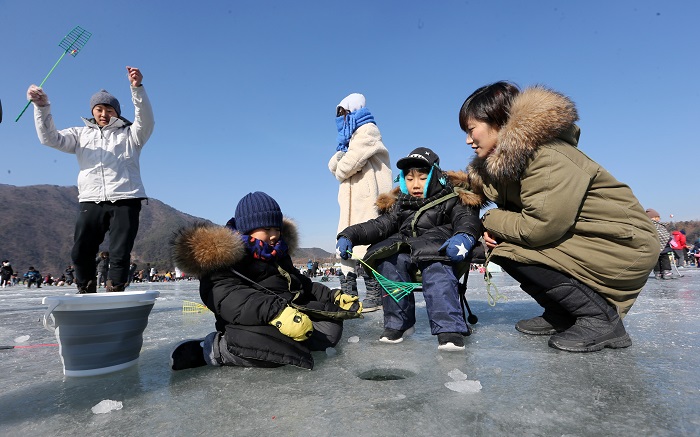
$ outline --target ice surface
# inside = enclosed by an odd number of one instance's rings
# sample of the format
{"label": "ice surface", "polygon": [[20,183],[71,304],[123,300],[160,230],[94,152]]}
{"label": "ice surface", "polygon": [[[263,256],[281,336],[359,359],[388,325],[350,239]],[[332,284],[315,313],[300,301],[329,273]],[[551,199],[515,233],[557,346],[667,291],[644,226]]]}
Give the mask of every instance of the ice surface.
{"label": "ice surface", "polygon": [[460,380],[458,381],[449,381],[444,384],[446,387],[453,391],[461,393],[476,393],[481,391],[482,387],[479,381],[467,380]]}
{"label": "ice surface", "polygon": [[122,410],[123,406],[122,402],[118,401],[110,400],[104,400],[92,407],[91,411],[95,414],[103,414],[108,413],[115,410]]}
{"label": "ice surface", "polygon": [[462,371],[458,369],[454,369],[449,372],[448,371],[448,376],[454,380],[455,381],[461,381],[466,380],[468,379],[467,375],[462,372]]}
{"label": "ice surface", "polygon": [[447,388],[453,391],[463,393],[475,393],[480,391],[482,387],[479,381],[469,380],[468,379],[467,375],[458,369],[453,369],[452,371],[448,372],[448,376],[453,380],[449,381],[444,384]]}
{"label": "ice surface", "polygon": [[[697,436],[700,432],[700,269],[683,269],[684,278],[668,281],[650,279],[625,321],[633,342],[631,348],[578,355],[548,348],[546,336],[526,336],[514,330],[515,321],[541,313],[539,307],[505,273],[493,273],[493,281],[509,300],[489,307],[482,275],[471,274],[467,294],[472,311],[480,318],[472,336],[465,338],[465,352],[440,352],[430,330],[420,292],[415,334],[394,345],[377,341],[383,329],[383,312],[367,313],[364,319],[347,321],[342,341],[335,347],[336,355],[314,352],[315,368],[311,372],[289,366],[274,369],[200,368],[174,373],[168,367],[172,347],[183,339],[201,338],[213,330],[213,313],[182,314],[183,300],[199,302],[197,283],[137,284],[131,289],[161,291],[150,316],[138,365],[119,372],[86,378],[64,377],[54,335],[42,327],[42,297],[70,292],[66,287],[11,287],[0,290],[0,345],[13,345],[18,337],[30,336],[23,345],[45,344],[41,347],[0,350],[3,389],[0,393],[0,436],[55,435],[59,436],[164,435],[170,436],[215,435],[393,436],[397,435],[470,436],[603,436]],[[122,411],[94,415],[91,409],[105,399],[123,402]],[[464,384],[479,381],[482,391],[467,394],[450,390],[445,383]],[[359,280],[360,297],[364,298],[364,283]]]}

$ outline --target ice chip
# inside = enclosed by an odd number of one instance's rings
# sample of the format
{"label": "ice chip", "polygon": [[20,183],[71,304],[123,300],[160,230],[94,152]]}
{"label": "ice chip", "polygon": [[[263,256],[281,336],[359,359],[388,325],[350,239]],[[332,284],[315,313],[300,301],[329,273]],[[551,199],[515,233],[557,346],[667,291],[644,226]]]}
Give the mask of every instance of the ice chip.
{"label": "ice chip", "polygon": [[348,338],[348,343],[358,343],[360,340],[359,336],[352,336]]}
{"label": "ice chip", "polygon": [[482,387],[479,381],[475,380],[462,380],[460,381],[449,381],[444,384],[447,388],[453,391],[461,393],[476,393],[481,391]]}
{"label": "ice chip", "polygon": [[327,356],[331,357],[337,355],[337,350],[332,347],[327,347],[325,351]]}
{"label": "ice chip", "polygon": [[114,410],[121,410],[123,406],[121,401],[108,400],[104,400],[91,408],[93,414],[103,414],[108,413]]}
{"label": "ice chip", "polygon": [[17,337],[14,340],[15,343],[23,343],[28,341],[30,337],[29,335],[25,335]]}
{"label": "ice chip", "polygon": [[458,369],[453,369],[452,371],[448,372],[448,376],[453,379],[451,380],[458,381],[463,381],[468,379],[467,375]]}

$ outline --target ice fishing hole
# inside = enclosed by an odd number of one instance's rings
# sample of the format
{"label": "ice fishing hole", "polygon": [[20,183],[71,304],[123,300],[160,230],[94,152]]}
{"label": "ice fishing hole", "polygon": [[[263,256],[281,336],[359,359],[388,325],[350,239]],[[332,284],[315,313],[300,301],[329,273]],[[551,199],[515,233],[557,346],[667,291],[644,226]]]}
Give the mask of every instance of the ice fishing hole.
{"label": "ice fishing hole", "polygon": [[412,377],[416,374],[408,370],[403,369],[381,368],[373,369],[362,372],[357,376],[361,379],[371,381],[390,381],[401,380]]}

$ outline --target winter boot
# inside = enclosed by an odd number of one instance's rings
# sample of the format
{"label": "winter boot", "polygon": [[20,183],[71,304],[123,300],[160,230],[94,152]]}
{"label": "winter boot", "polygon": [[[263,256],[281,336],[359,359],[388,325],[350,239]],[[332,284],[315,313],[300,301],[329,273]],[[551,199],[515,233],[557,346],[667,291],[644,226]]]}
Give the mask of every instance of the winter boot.
{"label": "winter boot", "polygon": [[350,272],[344,276],[340,275],[340,281],[341,289],[342,293],[355,296],[358,296],[357,281],[357,276],[354,272]]}
{"label": "winter boot", "polygon": [[588,352],[599,351],[606,347],[613,348],[623,348],[631,345],[631,340],[624,327],[622,320],[619,316],[615,307],[608,303],[604,298],[584,284],[572,279],[570,283],[564,283],[546,291],[547,296],[577,318],[575,324],[565,331],[554,335],[549,339],[549,346],[558,349],[571,352]]}
{"label": "winter boot", "polygon": [[125,288],[124,284],[122,284],[114,285],[113,281],[109,278],[106,282],[105,287],[107,292],[122,292],[126,289]]}
{"label": "winter boot", "polygon": [[532,335],[553,335],[559,332],[562,332],[570,328],[575,323],[575,318],[554,302],[546,295],[545,290],[538,289],[536,290],[531,290],[523,288],[525,292],[535,299],[537,303],[544,308],[543,314],[534,318],[522,320],[516,323],[515,328],[520,332]]}
{"label": "winter boot", "polygon": [[84,285],[79,285],[78,283],[78,290],[77,294],[95,293],[97,292],[96,290],[97,286],[95,281],[94,280],[90,280]]}
{"label": "winter boot", "polygon": [[175,371],[205,366],[207,365],[204,356],[204,352],[202,343],[205,339],[199,339],[195,340],[185,340],[177,345],[171,354],[171,359],[170,361],[171,369]]}
{"label": "winter boot", "polygon": [[382,309],[382,303],[381,296],[382,288],[376,279],[368,275],[363,277],[366,289],[366,297],[362,300],[363,309],[363,313],[366,313],[376,311]]}

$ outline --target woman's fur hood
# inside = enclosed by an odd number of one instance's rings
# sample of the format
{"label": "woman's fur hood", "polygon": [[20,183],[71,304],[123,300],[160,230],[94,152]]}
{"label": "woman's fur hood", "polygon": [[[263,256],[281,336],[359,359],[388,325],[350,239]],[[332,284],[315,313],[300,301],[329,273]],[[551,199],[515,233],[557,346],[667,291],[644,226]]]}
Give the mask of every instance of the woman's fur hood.
{"label": "woman's fur hood", "polygon": [[560,136],[568,131],[575,130],[570,136],[575,146],[578,136],[578,129],[574,124],[578,119],[576,107],[567,96],[541,86],[536,86],[525,90],[515,97],[510,108],[510,117],[507,123],[499,130],[497,143],[492,153],[485,159],[474,157],[467,170],[472,187],[479,193],[484,179],[496,181],[509,181],[518,180],[540,146]]}
{"label": "woman's fur hood", "polygon": [[[478,194],[470,190],[469,178],[467,173],[463,171],[443,171],[454,188],[454,191],[458,194],[462,204],[480,208],[488,204],[487,200],[483,194]],[[382,214],[388,211],[396,202],[401,189],[398,187],[387,193],[380,194],[375,202],[378,212]]]}
{"label": "woman's fur hood", "polygon": [[[178,230],[172,242],[173,258],[174,264],[183,271],[199,277],[219,269],[235,265],[246,255],[245,246],[238,232],[224,226],[202,223],[197,223]],[[284,218],[281,230],[281,237],[286,243],[288,247],[288,253],[292,254],[298,247],[298,232],[296,224],[289,219]]]}

